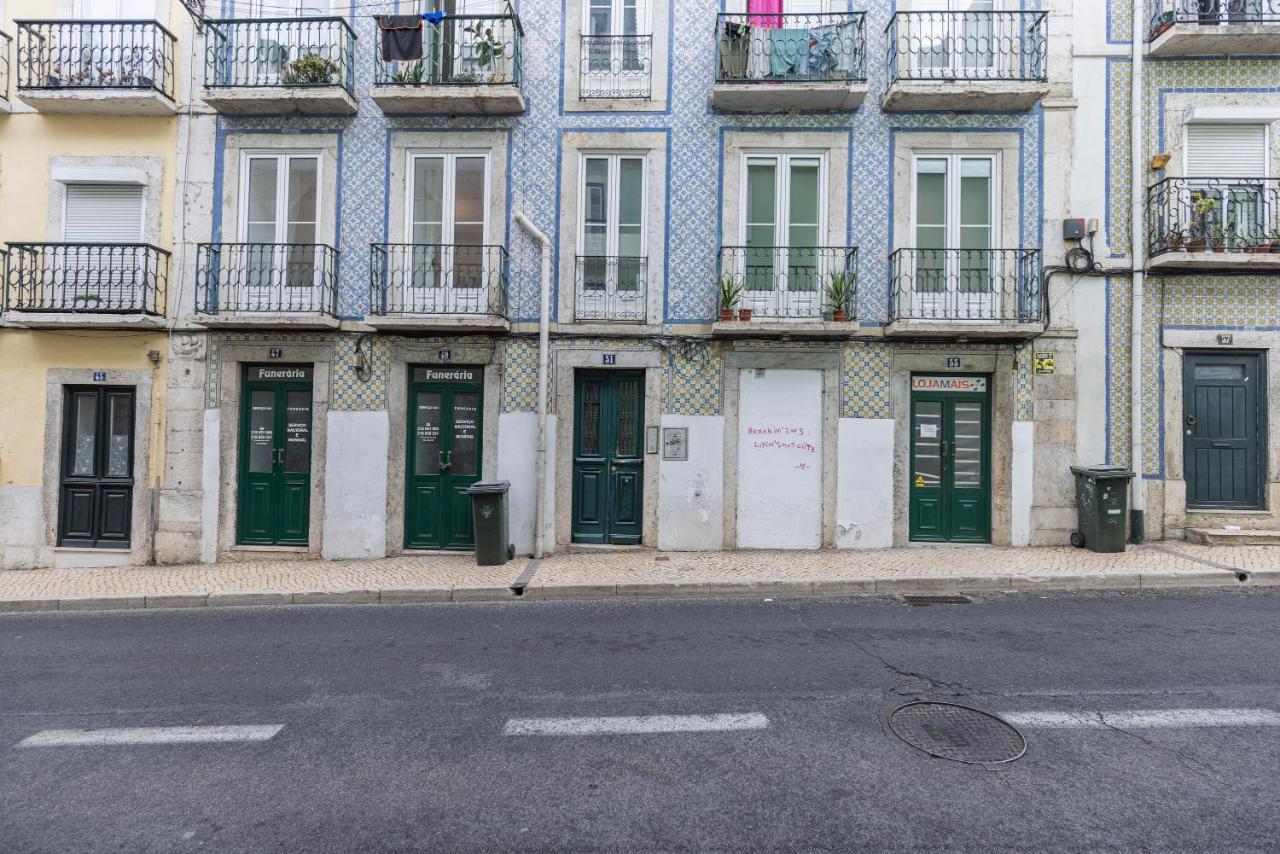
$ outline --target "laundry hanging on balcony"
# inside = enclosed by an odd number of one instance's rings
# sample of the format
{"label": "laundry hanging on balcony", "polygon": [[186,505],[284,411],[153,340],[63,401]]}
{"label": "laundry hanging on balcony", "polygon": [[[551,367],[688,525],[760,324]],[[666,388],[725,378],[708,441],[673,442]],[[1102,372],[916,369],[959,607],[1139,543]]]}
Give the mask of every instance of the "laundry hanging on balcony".
{"label": "laundry hanging on balcony", "polygon": [[[377,18],[381,36],[382,60],[389,62],[416,62],[424,57],[423,36],[423,22],[427,15],[384,15]],[[438,23],[442,13],[432,13],[435,17],[434,23]]]}

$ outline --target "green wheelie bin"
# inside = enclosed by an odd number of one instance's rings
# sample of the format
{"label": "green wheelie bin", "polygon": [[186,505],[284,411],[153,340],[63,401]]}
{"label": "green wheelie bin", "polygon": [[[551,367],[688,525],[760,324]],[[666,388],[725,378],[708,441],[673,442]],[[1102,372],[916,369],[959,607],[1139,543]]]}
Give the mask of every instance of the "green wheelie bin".
{"label": "green wheelie bin", "polygon": [[503,565],[514,556],[514,546],[510,543],[507,496],[510,485],[509,481],[478,481],[466,490],[472,499],[476,562],[480,566],[494,566]]}
{"label": "green wheelie bin", "polygon": [[1071,466],[1075,480],[1075,491],[1078,516],[1078,529],[1070,535],[1070,543],[1076,547],[1086,547],[1095,552],[1125,552],[1128,527],[1128,481],[1134,477],[1134,472],[1121,467],[1107,466]]}

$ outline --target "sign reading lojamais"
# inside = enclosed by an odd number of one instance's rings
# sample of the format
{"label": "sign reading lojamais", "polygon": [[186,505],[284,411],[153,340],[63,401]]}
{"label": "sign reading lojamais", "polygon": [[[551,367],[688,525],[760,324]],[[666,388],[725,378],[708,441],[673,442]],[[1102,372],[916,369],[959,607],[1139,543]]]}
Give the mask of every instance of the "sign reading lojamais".
{"label": "sign reading lojamais", "polygon": [[984,393],[987,389],[987,381],[985,377],[931,376],[912,376],[911,381],[911,391]]}

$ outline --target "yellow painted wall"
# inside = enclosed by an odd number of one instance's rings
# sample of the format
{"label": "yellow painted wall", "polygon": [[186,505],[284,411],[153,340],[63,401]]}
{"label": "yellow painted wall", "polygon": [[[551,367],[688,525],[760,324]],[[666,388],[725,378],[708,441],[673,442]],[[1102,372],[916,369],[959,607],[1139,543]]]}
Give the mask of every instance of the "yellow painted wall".
{"label": "yellow painted wall", "polygon": [[[131,333],[82,330],[53,331],[8,329],[0,329],[0,365],[4,366],[4,382],[0,384],[0,485],[38,485],[42,483],[45,454],[44,441],[48,370],[52,367],[108,371],[108,384],[111,370],[154,370],[151,425],[136,424],[137,435],[145,429],[151,431],[148,467],[150,485],[158,487],[161,476],[164,447],[164,398],[167,379],[164,358],[167,353],[166,336],[162,333]],[[162,358],[157,368],[147,357],[147,351],[158,351]]]}

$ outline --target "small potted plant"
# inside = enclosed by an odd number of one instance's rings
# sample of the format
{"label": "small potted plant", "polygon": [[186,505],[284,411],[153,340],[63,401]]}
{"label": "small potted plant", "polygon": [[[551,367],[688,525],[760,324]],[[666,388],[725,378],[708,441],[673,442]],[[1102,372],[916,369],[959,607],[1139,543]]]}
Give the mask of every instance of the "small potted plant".
{"label": "small potted plant", "polygon": [[[480,20],[464,26],[464,32],[472,36],[474,40],[471,47],[474,52],[476,65],[482,70],[496,65],[496,60],[503,58],[505,54],[505,45],[495,37],[492,27],[484,25]],[[491,82],[499,76],[500,72],[495,69],[488,72],[488,78]]]}
{"label": "small potted plant", "polygon": [[1174,228],[1166,234],[1166,240],[1170,251],[1179,252],[1184,251],[1185,238],[1185,234],[1175,222]]}
{"label": "small potted plant", "polygon": [[738,308],[738,320],[741,322],[750,322],[752,319],[753,309],[749,308]]}
{"label": "small potted plant", "polygon": [[1151,38],[1154,39],[1160,35],[1174,24],[1175,20],[1175,14],[1173,10],[1163,12],[1159,15],[1154,17],[1152,23],[1152,31]]}
{"label": "small potted plant", "polygon": [[1280,254],[1280,227],[1272,229],[1268,234],[1270,249],[1271,254]]}
{"label": "small potted plant", "polygon": [[96,293],[78,293],[73,296],[73,307],[78,310],[95,310],[99,308],[101,301],[100,295]]}
{"label": "small potted plant", "polygon": [[727,322],[734,320],[734,309],[741,295],[742,290],[741,285],[737,284],[731,276],[723,276],[719,284],[719,297],[720,321]]}
{"label": "small potted plant", "polygon": [[425,77],[425,59],[419,59],[406,67],[402,68],[391,76],[392,82],[400,84],[411,85],[421,85]]}
{"label": "small potted plant", "polygon": [[834,322],[846,322],[848,318],[847,312],[853,291],[852,281],[846,272],[838,272],[830,275],[825,286],[825,298]]}
{"label": "small potted plant", "polygon": [[1212,228],[1209,246],[1210,251],[1217,253],[1225,251],[1227,233],[1222,226],[1216,225]]}
{"label": "small potted plant", "polygon": [[330,84],[335,76],[340,70],[336,63],[316,53],[312,52],[293,60],[289,65],[289,70],[282,81],[287,85],[323,85]]}
{"label": "small potted plant", "polygon": [[1269,237],[1263,236],[1248,245],[1246,251],[1256,254],[1269,254],[1272,250],[1272,245]]}

